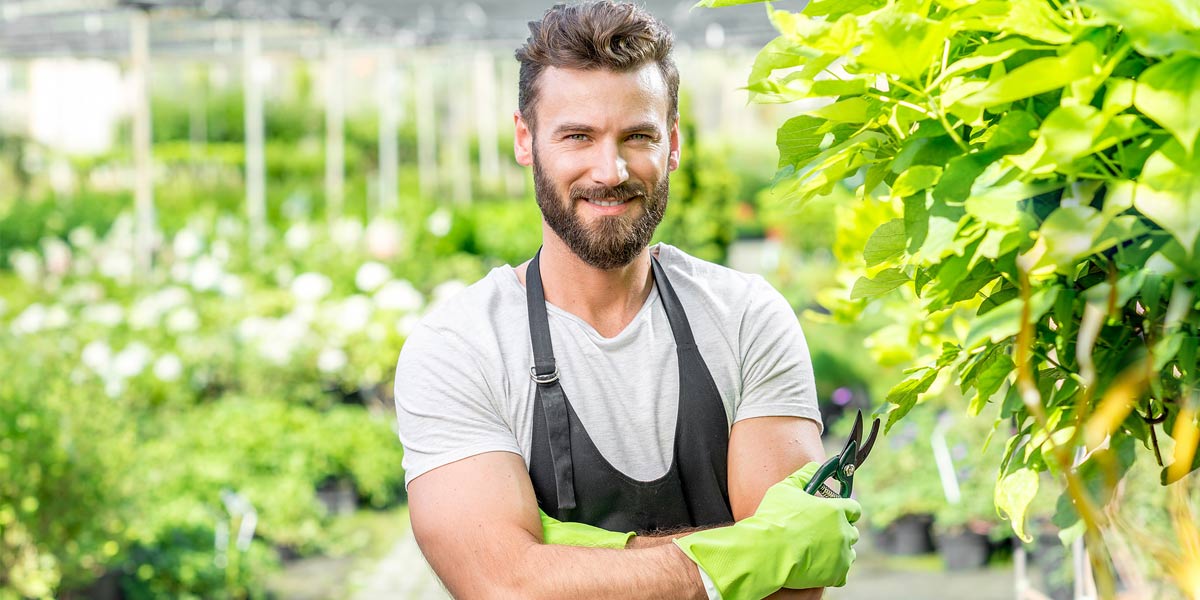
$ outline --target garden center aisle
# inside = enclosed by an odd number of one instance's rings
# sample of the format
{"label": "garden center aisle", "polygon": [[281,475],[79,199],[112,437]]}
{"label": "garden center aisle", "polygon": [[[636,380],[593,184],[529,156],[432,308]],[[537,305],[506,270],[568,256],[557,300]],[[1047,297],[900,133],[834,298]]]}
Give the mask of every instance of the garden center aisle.
{"label": "garden center aisle", "polygon": [[[1014,597],[1012,566],[998,565],[983,569],[953,572],[941,570],[939,559],[935,556],[903,559],[886,557],[871,548],[869,542],[860,544],[858,557],[848,585],[839,589],[830,589],[824,597],[828,600],[944,600],[968,598],[975,600],[1008,600]],[[392,550],[358,580],[354,600],[375,600],[386,598],[401,600],[440,600],[449,598],[426,563],[410,530],[398,540]]]}

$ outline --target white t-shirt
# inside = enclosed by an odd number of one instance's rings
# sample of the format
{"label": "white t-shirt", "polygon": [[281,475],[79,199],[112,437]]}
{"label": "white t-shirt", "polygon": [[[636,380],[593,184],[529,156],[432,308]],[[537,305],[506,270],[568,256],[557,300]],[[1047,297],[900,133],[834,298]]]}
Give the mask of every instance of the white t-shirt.
{"label": "white t-shirt", "polygon": [[[407,339],[400,354],[395,381],[395,398],[406,483],[437,467],[481,453],[503,450],[521,455],[529,465],[536,385],[530,378],[533,355],[530,339],[525,289],[511,266],[500,267],[424,316]],[[678,405],[678,361],[670,325],[655,286],[633,321],[615,337],[605,338],[584,320],[550,303],[546,306],[554,351],[566,397],[604,458],[626,475],[645,482],[663,476],[671,465]],[[803,416],[821,425],[810,358],[803,332],[788,302],[762,278],[697,259],[668,244],[653,247],[688,317],[696,342],[721,396],[730,423],[757,416]]]}

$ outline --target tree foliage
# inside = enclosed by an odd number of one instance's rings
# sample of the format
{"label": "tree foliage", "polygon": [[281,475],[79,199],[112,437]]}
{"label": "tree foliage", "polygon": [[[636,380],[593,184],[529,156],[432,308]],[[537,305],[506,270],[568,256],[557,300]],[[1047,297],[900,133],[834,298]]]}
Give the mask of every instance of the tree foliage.
{"label": "tree foliage", "polygon": [[[1159,463],[1164,486],[1198,468],[1196,415],[1200,404],[1200,315],[1196,310],[1196,280],[1200,272],[1200,109],[1200,6],[1188,0],[1147,0],[1133,4],[1110,0],[811,0],[800,13],[768,7],[768,16],[780,35],[759,52],[746,86],[756,102],[798,103],[803,111],[778,128],[778,187],[800,203],[849,183],[863,199],[842,231],[862,241],[843,266],[858,277],[847,294],[825,294],[824,301],[841,318],[855,318],[867,310],[895,311],[892,343],[906,345],[915,365],[886,399],[889,429],[925,399],[956,385],[974,415],[990,402],[1001,403],[1002,423],[1011,423],[995,499],[1019,535],[1043,470],[1063,477],[1073,502],[1060,503],[1060,520],[1094,532],[1100,527],[1098,511],[1142,444]],[[728,0],[705,0],[704,6],[733,4]]]}

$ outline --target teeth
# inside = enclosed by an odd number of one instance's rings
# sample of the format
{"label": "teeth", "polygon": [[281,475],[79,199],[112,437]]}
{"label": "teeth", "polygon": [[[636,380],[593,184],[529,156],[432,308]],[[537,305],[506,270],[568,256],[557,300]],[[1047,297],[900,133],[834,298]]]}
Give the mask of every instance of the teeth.
{"label": "teeth", "polygon": [[608,202],[597,200],[590,200],[588,201],[598,206],[607,207],[616,206],[624,203],[626,200]]}

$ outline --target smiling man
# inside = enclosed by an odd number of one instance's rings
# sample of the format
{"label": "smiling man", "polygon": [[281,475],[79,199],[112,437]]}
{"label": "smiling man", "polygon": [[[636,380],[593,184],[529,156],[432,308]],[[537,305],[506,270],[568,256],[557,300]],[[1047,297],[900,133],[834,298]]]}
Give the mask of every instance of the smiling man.
{"label": "smiling man", "polygon": [[842,585],[853,560],[859,506],[854,500],[815,498],[802,490],[823,456],[813,377],[804,336],[786,300],[762,279],[694,258],[669,244],[647,246],[667,207],[669,173],[679,166],[678,73],[671,57],[672,35],[657,19],[631,4],[604,1],[554,7],[530,27],[532,35],[516,54],[521,66],[514,149],[518,162],[533,169],[544,244],[530,262],[499,268],[423,318],[402,349],[396,376],[396,400],[413,531],[426,558],[453,596],[461,598],[706,598],[818,597],[822,586]]}

